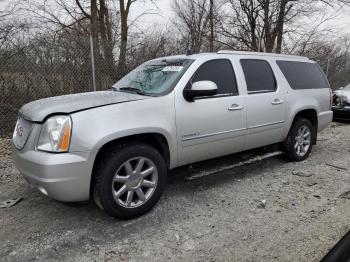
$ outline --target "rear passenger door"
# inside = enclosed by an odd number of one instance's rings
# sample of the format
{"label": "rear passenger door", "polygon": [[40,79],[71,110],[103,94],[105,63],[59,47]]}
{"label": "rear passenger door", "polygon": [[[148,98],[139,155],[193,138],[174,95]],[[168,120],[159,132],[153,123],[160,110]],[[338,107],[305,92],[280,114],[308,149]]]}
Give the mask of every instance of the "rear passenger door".
{"label": "rear passenger door", "polygon": [[178,142],[178,157],[179,165],[185,164],[229,154],[242,150],[246,132],[246,109],[244,97],[239,96],[238,88],[234,69],[230,59],[215,59],[201,63],[189,80],[185,88],[191,88],[192,83],[208,80],[216,83],[218,90],[217,95],[197,98],[193,102],[189,102],[184,99],[182,92],[184,90],[177,90],[176,101],[176,119]]}
{"label": "rear passenger door", "polygon": [[260,59],[241,59],[240,62],[243,71],[247,89],[247,96],[246,100],[247,106],[247,137],[245,147],[245,149],[249,149],[275,143],[280,142],[282,137],[282,130],[284,126],[285,119],[285,106],[284,102],[285,96],[284,90],[279,86],[273,70],[270,63],[266,60]]}

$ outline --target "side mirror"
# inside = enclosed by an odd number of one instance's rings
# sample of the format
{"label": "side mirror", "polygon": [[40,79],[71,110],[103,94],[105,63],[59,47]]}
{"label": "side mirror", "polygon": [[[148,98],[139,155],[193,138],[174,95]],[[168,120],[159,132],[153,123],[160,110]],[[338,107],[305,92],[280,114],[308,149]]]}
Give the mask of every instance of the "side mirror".
{"label": "side mirror", "polygon": [[211,96],[216,95],[218,90],[217,86],[214,82],[210,81],[199,81],[192,84],[191,89],[184,89],[183,94],[185,99],[190,102],[193,102],[195,97]]}

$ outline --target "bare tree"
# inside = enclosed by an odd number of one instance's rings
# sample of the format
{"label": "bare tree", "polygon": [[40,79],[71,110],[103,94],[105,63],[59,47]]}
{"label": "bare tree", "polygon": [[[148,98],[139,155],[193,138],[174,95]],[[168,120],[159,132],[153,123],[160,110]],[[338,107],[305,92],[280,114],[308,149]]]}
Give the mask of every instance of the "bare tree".
{"label": "bare tree", "polygon": [[262,6],[264,18],[263,19],[264,25],[263,23],[265,42],[265,52],[272,52],[274,48],[276,53],[280,53],[281,51],[283,32],[284,34],[284,24],[289,20],[288,16],[293,6],[291,3],[296,1],[294,0],[281,0],[277,1],[269,0],[263,0],[259,2]]}
{"label": "bare tree", "polygon": [[118,78],[121,78],[126,72],[126,55],[127,51],[128,35],[129,28],[128,23],[128,18],[131,5],[137,0],[119,0],[119,4],[120,24],[121,28],[120,33],[120,39],[119,54],[118,67],[117,65]]}
{"label": "bare tree", "polygon": [[97,77],[98,86],[100,86],[99,79],[99,74],[104,73],[108,73],[113,79],[117,79],[117,72],[115,66],[115,60],[113,50],[116,41],[116,37],[118,29],[118,23],[117,18],[112,19],[109,10],[115,6],[108,6],[107,0],[73,0],[69,1],[61,0],[52,0],[51,2],[45,1],[44,2],[40,1],[34,2],[26,9],[31,12],[40,24],[46,23],[48,26],[47,30],[62,30],[74,33],[77,37],[88,38],[91,33],[94,45],[94,56],[97,67],[100,71]]}
{"label": "bare tree", "polygon": [[212,52],[214,51],[214,0],[210,0],[209,5],[209,21],[210,33],[209,42],[210,48],[209,48],[211,53]]}
{"label": "bare tree", "polygon": [[326,73],[329,81],[333,89],[338,88],[341,86],[344,86],[350,83],[350,77],[349,73],[350,67],[350,43],[349,38],[338,38],[334,41],[326,41],[319,39],[308,46],[308,48],[304,51],[304,55],[308,56],[319,63]]}
{"label": "bare tree", "polygon": [[282,39],[284,31],[284,27],[285,23],[291,20],[294,16],[291,12],[293,5],[291,4],[294,0],[229,0],[229,7],[231,11],[227,14],[228,22],[222,28],[223,34],[227,37],[233,37],[247,49],[255,51],[261,51],[272,52],[273,48],[277,52],[281,52]]}
{"label": "bare tree", "polygon": [[[129,22],[129,17],[131,8],[136,2],[140,2],[140,0],[118,0],[119,2],[119,9],[116,14],[120,16],[120,32],[119,55],[118,64],[117,66],[118,78],[121,78],[128,71],[127,62],[127,54],[129,34],[130,25],[135,23],[140,17],[148,13],[147,10],[143,12],[137,17],[136,17],[134,21]],[[157,0],[148,0],[153,3]]]}
{"label": "bare tree", "polygon": [[0,7],[0,22],[4,22],[4,20],[5,20],[17,12],[19,8],[19,2],[15,0],[13,1],[9,1],[1,4]]}
{"label": "bare tree", "polygon": [[157,58],[158,57],[173,55],[183,53],[186,49],[181,40],[173,29],[166,27],[168,28],[156,30],[152,28],[146,31],[139,35],[131,34],[130,37],[128,52],[128,58],[129,62],[128,67],[131,68],[135,67],[148,60]]}
{"label": "bare tree", "polygon": [[[183,28],[185,28],[184,32],[182,35],[182,37],[190,41],[189,45],[189,49],[194,52],[199,52],[201,49],[203,44],[203,40],[208,33],[208,23],[210,19],[210,16],[207,11],[211,6],[211,15],[213,15],[213,6],[209,4],[208,0],[175,0],[173,8],[176,14],[177,21],[175,19],[174,23],[179,29],[179,31],[183,31]],[[215,41],[213,40],[214,31],[211,36],[211,42]],[[209,31],[214,30],[214,23]],[[213,23],[213,17],[211,17],[211,23]]]}
{"label": "bare tree", "polygon": [[249,49],[255,51],[275,52],[279,54],[282,50],[283,38],[287,31],[286,27],[298,18],[309,15],[317,11],[316,4],[321,3],[331,6],[337,5],[350,4],[349,0],[330,1],[328,0],[306,0],[302,1],[292,0],[228,0],[229,11],[226,17],[226,22],[222,27],[222,33],[226,38],[230,37],[235,39],[242,45],[243,49]]}
{"label": "bare tree", "polygon": [[[255,51],[259,51],[259,43],[260,33],[259,35],[260,28],[256,27],[261,23],[258,23],[259,15],[261,11],[261,6],[253,1],[243,1],[229,0],[226,6],[225,10],[229,10],[224,14],[224,18],[220,24],[220,34],[227,40],[223,40],[228,46],[237,49],[247,49]],[[242,48],[238,47],[242,45]]]}
{"label": "bare tree", "polygon": [[222,18],[220,14],[222,8],[224,3],[225,3],[225,0],[209,0],[209,6],[208,17],[209,23],[208,27],[209,27],[208,37],[208,42],[209,48],[207,49],[211,52],[214,52],[220,45],[220,41],[218,38],[218,29],[220,22]]}

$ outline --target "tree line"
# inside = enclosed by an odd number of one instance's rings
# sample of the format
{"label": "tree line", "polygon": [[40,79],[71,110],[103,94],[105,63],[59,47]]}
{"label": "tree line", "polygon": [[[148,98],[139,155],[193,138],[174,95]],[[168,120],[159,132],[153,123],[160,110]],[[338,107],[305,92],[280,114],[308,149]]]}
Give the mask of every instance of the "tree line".
{"label": "tree line", "polygon": [[[224,49],[293,54],[306,56],[318,62],[327,74],[333,89],[350,84],[350,37],[332,26],[330,22],[338,19],[331,14],[340,8],[350,5],[350,0],[169,0],[173,14],[162,14],[156,6],[161,0],[34,0],[28,1],[8,0],[6,5],[2,4],[0,11],[0,135],[12,133],[18,110],[25,103],[45,97],[73,93],[92,91],[92,68],[91,41],[93,46],[93,57],[95,61],[96,85],[98,90],[105,90],[131,70],[145,61],[159,57],[185,53],[189,50],[193,52],[214,52]],[[152,10],[143,10],[137,17],[132,13],[143,8],[146,1],[153,6]],[[144,15],[154,18],[154,24],[148,27],[142,21]]]}
{"label": "tree line", "polygon": [[[170,0],[173,16],[154,19],[167,21],[165,27],[147,28],[143,27],[139,18],[146,14],[147,10],[138,17],[131,17],[132,10],[138,9],[147,1],[154,5],[153,13],[157,11],[157,4],[159,0],[32,0],[29,4],[21,1],[9,1],[9,7],[0,12],[0,51],[3,67],[11,68],[15,66],[3,61],[12,61],[23,66],[18,60],[31,61],[38,68],[49,67],[56,71],[60,68],[67,67],[86,68],[82,70],[88,75],[91,73],[89,57],[90,53],[89,37],[92,36],[94,48],[94,56],[97,67],[97,82],[101,89],[120,78],[143,61],[162,56],[183,53],[189,50],[193,52],[214,52],[221,49],[244,50],[250,51],[284,53],[308,56],[318,61],[327,73],[334,88],[349,82],[349,38],[329,26],[329,20],[336,19],[323,10],[335,10],[350,4],[350,0]],[[337,37],[324,37],[332,34]],[[158,13],[156,17],[163,16]]]}

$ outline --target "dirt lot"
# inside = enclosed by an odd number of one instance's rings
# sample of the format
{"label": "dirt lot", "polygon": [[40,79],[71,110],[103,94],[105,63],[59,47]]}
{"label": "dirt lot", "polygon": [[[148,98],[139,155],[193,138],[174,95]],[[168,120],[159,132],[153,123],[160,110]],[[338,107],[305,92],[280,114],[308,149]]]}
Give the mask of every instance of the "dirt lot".
{"label": "dirt lot", "polygon": [[[301,163],[290,163],[278,157],[262,161],[258,163],[191,181],[185,181],[184,176],[194,170],[184,169],[170,175],[168,186],[158,205],[148,214],[135,220],[121,221],[109,217],[92,204],[88,203],[74,204],[63,204],[47,198],[29,187],[14,168],[5,147],[9,142],[1,139],[0,178],[0,202],[9,198],[24,197],[24,199],[12,208],[0,208],[0,261],[7,261],[204,261],[319,261],[338,240],[349,230],[350,200],[350,187],[350,124],[332,124],[329,128],[320,134],[318,144],[308,160]],[[260,200],[266,200],[265,208]],[[234,158],[225,161],[231,164]]]}

